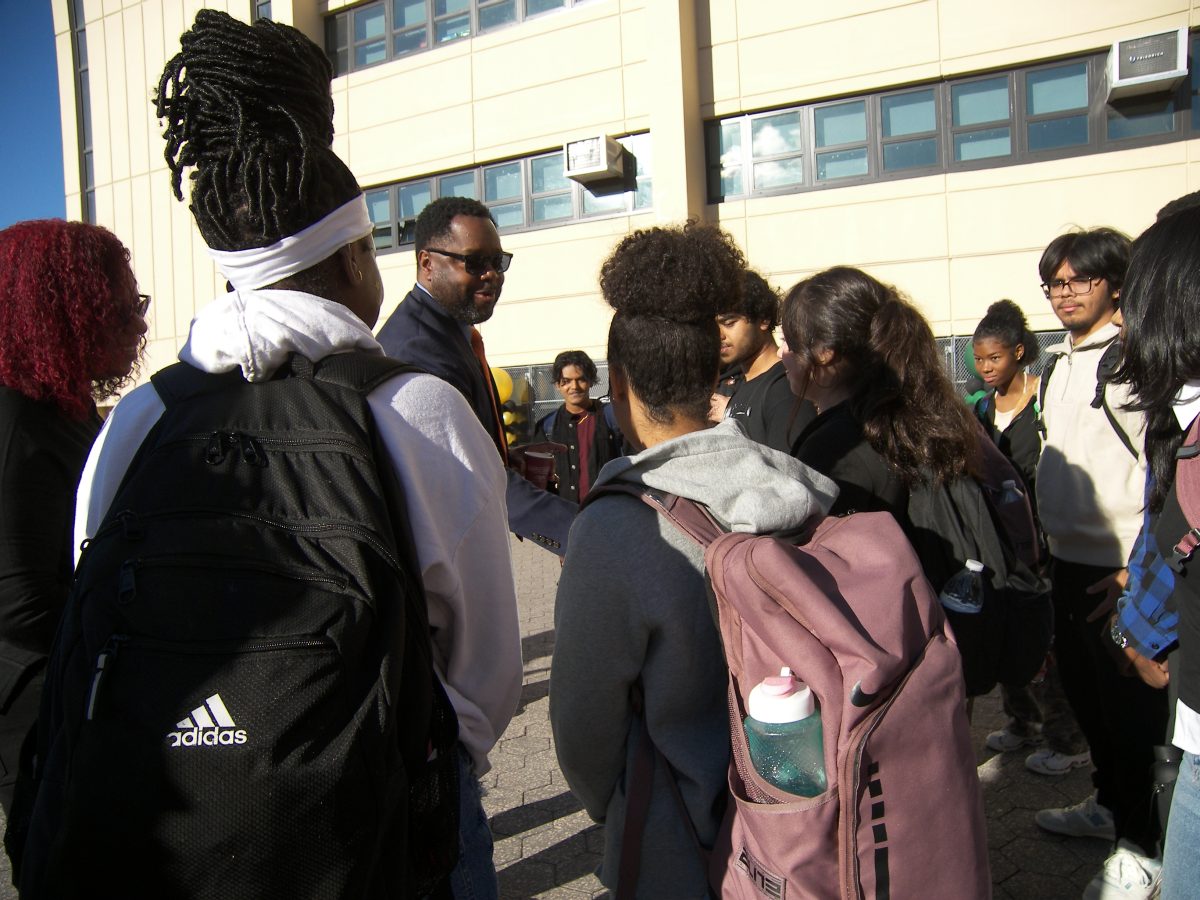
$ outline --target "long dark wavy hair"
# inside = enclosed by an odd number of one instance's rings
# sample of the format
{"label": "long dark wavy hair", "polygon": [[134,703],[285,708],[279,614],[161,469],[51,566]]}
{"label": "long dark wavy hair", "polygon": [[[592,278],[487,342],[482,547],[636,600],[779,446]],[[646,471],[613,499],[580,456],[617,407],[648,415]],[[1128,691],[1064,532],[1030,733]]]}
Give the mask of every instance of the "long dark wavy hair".
{"label": "long dark wavy hair", "polygon": [[128,327],[138,315],[137,285],[129,263],[130,253],[116,236],[101,226],[58,220],[37,220],[18,223],[0,231],[0,383],[35,400],[52,402],[71,418],[83,419],[94,410],[94,401],[112,397],[129,382],[132,372],[119,376],[97,377],[109,363],[114,342],[128,336]]}
{"label": "long dark wavy hair", "polygon": [[1200,207],[1193,206],[1163,218],[1136,239],[1121,296],[1120,311],[1124,321],[1122,361],[1113,377],[1129,385],[1135,399],[1129,408],[1146,413],[1145,451],[1155,481],[1148,501],[1151,511],[1159,511],[1175,477],[1175,454],[1184,436],[1171,405],[1183,384],[1200,377],[1200,283]]}
{"label": "long dark wavy hair", "polygon": [[850,409],[863,428],[864,437],[905,484],[940,483],[977,470],[978,448],[977,428],[968,409],[957,396],[947,376],[930,327],[918,310],[892,287],[853,267],[834,267],[797,283],[785,297],[782,318],[783,333],[792,353],[809,373],[818,365],[818,352],[832,350],[835,360],[844,360]]}

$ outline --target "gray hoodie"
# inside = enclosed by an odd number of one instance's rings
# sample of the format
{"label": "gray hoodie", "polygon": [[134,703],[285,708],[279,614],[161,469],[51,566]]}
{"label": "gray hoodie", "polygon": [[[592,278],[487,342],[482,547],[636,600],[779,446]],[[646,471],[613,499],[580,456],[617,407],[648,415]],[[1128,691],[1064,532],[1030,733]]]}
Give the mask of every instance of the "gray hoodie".
{"label": "gray hoodie", "polygon": [[[634,723],[629,690],[638,681],[644,686],[646,723],[653,741],[672,766],[700,840],[711,847],[720,823],[730,751],[726,705],[727,676],[720,641],[705,597],[703,551],[651,507],[634,497],[609,495],[587,505],[574,522],[556,601],[556,643],[551,672],[550,715],[559,762],[570,786],[592,818],[607,825],[601,879],[610,889],[616,886],[625,814],[626,771],[632,764]],[[594,490],[612,481],[640,484],[702,502],[730,531],[767,532],[793,528],[825,514],[837,494],[833,482],[790,457],[745,438],[731,422],[682,436],[632,456],[614,460],[603,467]],[[643,841],[638,898],[697,898],[706,896],[706,878],[663,773],[657,771]]]}

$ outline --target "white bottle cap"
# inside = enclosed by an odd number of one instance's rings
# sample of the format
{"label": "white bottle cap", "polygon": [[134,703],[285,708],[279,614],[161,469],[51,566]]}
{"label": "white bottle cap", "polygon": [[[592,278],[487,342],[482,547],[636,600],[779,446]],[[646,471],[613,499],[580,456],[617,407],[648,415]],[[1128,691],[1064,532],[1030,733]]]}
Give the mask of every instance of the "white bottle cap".
{"label": "white bottle cap", "polygon": [[972,559],[967,559],[965,563],[966,568],[971,571],[977,573],[983,572],[984,566],[982,562]]}
{"label": "white bottle cap", "polygon": [[784,724],[798,721],[813,715],[815,704],[811,690],[806,684],[795,679],[790,669],[784,666],[779,676],[769,677],[752,689],[748,699],[748,713],[754,720],[769,724]]}

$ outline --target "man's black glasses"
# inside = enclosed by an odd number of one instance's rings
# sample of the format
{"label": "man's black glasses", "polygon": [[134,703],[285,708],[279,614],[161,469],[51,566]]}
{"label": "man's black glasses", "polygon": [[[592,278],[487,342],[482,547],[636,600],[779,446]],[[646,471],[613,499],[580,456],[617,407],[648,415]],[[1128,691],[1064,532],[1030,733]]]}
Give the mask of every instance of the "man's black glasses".
{"label": "man's black glasses", "polygon": [[477,254],[466,255],[440,249],[425,247],[426,251],[449,257],[461,261],[467,273],[474,276],[483,276],[487,271],[492,270],[502,273],[507,272],[514,254],[507,252],[501,252],[493,255]]}

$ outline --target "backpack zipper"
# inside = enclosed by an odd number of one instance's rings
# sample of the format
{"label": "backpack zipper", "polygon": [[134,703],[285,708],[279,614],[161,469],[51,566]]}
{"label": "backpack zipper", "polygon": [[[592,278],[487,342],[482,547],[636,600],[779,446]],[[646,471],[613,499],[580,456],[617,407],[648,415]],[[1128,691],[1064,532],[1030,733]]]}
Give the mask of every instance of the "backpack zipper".
{"label": "backpack zipper", "polygon": [[85,721],[94,721],[95,707],[99,691],[105,672],[110,670],[122,647],[130,644],[153,651],[160,651],[183,655],[227,654],[235,651],[243,653],[274,652],[282,650],[309,649],[334,650],[333,642],[328,637],[286,637],[258,639],[248,645],[245,641],[234,641],[211,642],[200,645],[164,641],[141,636],[135,637],[125,634],[112,634],[97,656],[85,714]]}
{"label": "backpack zipper", "polygon": [[[353,535],[367,544],[396,571],[402,571],[402,567],[393,552],[369,529],[356,523],[346,522],[299,524],[280,519],[225,509],[187,508],[140,515],[128,510],[119,511],[97,531],[95,535],[82,545],[85,551],[97,540],[120,528],[131,541],[140,540],[145,533],[141,523],[161,519],[200,517],[227,517],[254,522],[297,535],[312,535],[340,531]],[[83,560],[82,556],[77,571],[82,570]]]}
{"label": "backpack zipper", "polygon": [[264,573],[307,582],[328,584],[340,591],[344,591],[349,583],[348,579],[319,571],[296,566],[290,567],[275,565],[269,562],[198,554],[166,554],[154,556],[127,559],[123,562],[118,573],[118,603],[125,605],[137,598],[137,575],[139,571],[151,568],[175,566],[186,568],[211,568],[216,566]]}

